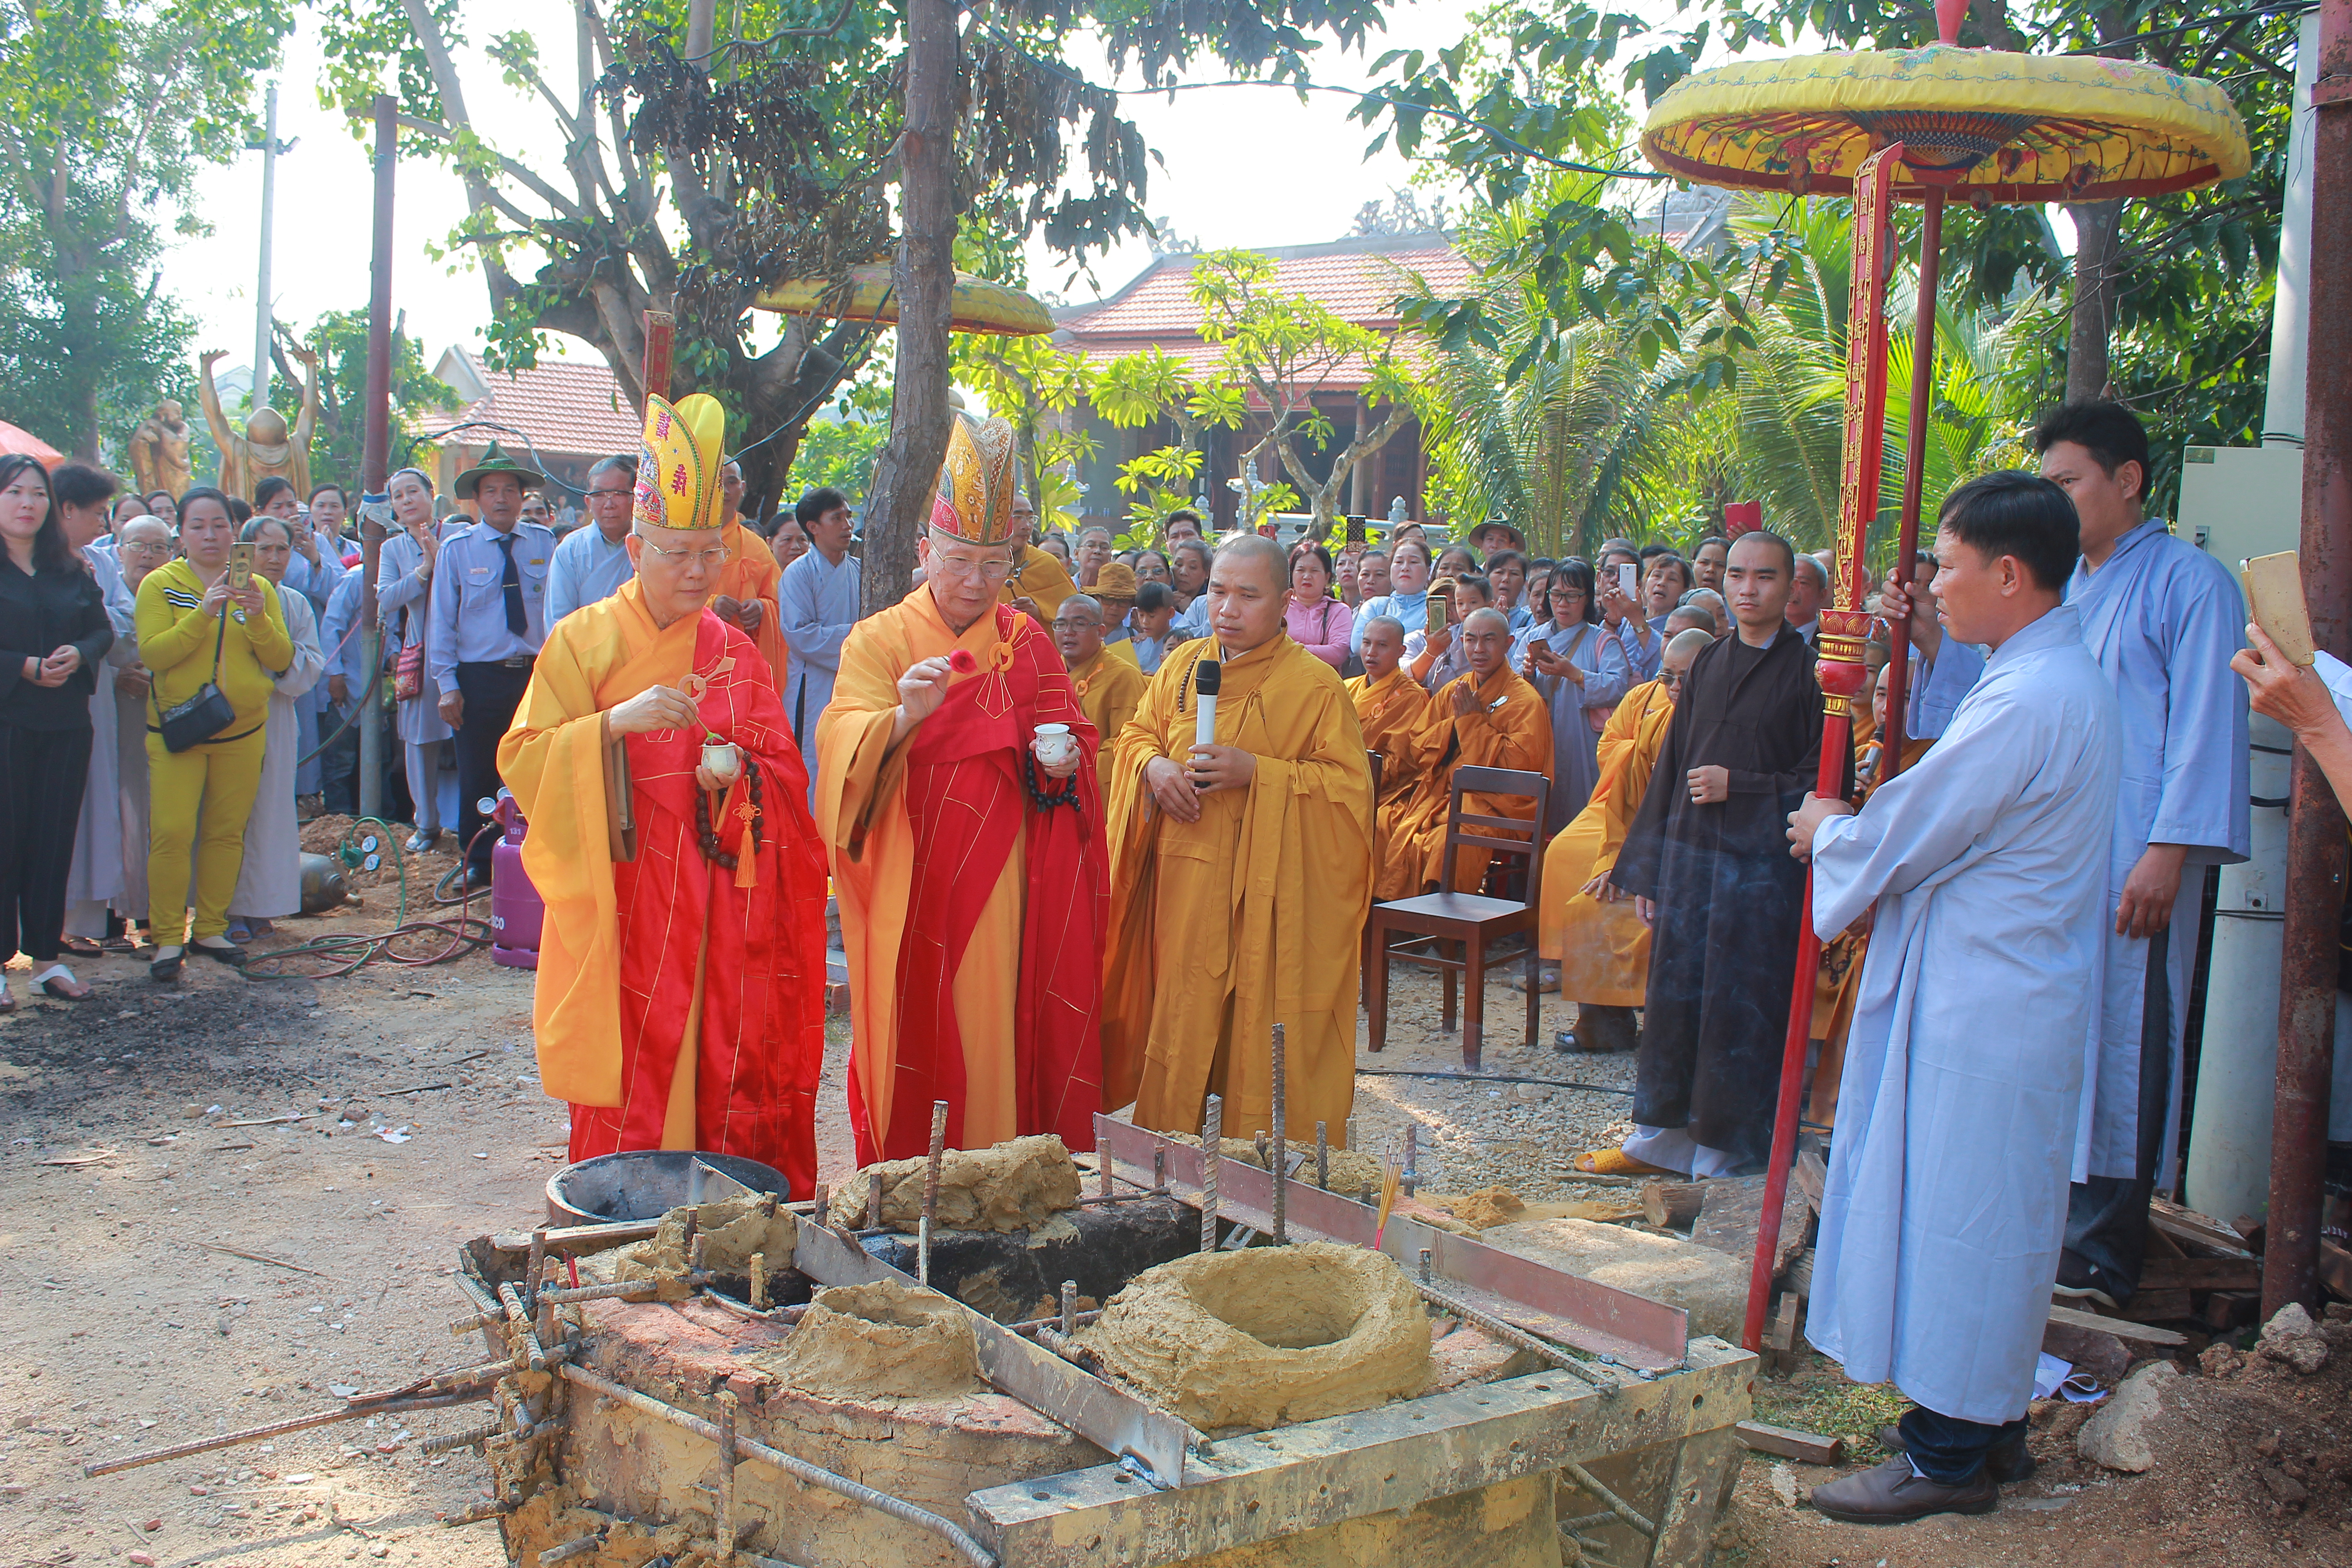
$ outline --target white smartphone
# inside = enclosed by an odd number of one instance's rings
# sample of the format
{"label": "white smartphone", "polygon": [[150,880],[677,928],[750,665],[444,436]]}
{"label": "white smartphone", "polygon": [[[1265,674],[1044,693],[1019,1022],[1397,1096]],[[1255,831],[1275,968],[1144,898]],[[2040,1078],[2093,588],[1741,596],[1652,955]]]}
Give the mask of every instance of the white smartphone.
{"label": "white smartphone", "polygon": [[1632,563],[1621,563],[1616,569],[1619,594],[1630,601],[1637,597],[1639,569]]}

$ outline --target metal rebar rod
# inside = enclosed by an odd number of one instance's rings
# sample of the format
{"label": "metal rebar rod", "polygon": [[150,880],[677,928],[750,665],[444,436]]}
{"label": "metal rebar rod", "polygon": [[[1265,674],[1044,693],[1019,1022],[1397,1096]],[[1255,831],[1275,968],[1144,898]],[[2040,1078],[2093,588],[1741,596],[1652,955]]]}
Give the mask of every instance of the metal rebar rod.
{"label": "metal rebar rod", "polygon": [[1329,1191],[1329,1150],[1327,1121],[1318,1120],[1317,1123],[1316,1144],[1316,1180],[1318,1190]]}
{"label": "metal rebar rod", "polygon": [[828,1185],[824,1184],[817,1184],[814,1188],[811,1215],[812,1223],[820,1229],[828,1228],[830,1193]]}
{"label": "metal rebar rod", "polygon": [[770,1306],[769,1279],[764,1252],[753,1252],[750,1259],[750,1283],[751,1294],[751,1304],[755,1310],[765,1311]]}
{"label": "metal rebar rod", "polygon": [[110,1461],[83,1465],[84,1475],[92,1478],[265,1439],[300,1430],[388,1413],[446,1408],[487,1398],[488,1384],[479,1389],[333,1410],[246,1429]]}
{"label": "metal rebar rod", "polygon": [[719,1409],[718,1448],[719,1479],[717,1504],[717,1562],[724,1568],[734,1560],[736,1542],[735,1473],[738,1460],[738,1397],[731,1390],[720,1389],[716,1395]]}
{"label": "metal rebar rod", "polygon": [[[804,1484],[825,1489],[946,1539],[975,1568],[999,1568],[999,1560],[969,1533],[951,1521],[898,1498],[881,1492],[761,1443],[738,1436],[737,1453],[772,1466]],[[617,1400],[642,1413],[692,1432],[716,1443],[719,1436],[716,1424],[579,1367],[566,1363],[562,1373],[567,1379],[604,1396]]]}
{"label": "metal rebar rod", "polygon": [[602,1531],[538,1552],[537,1561],[542,1564],[551,1564],[585,1554],[600,1547],[604,1540]]}
{"label": "metal rebar rod", "polygon": [[1414,1195],[1418,1182],[1417,1160],[1418,1154],[1418,1121],[1408,1121],[1405,1130],[1405,1152],[1400,1184],[1402,1194],[1409,1197]]}
{"label": "metal rebar rod", "polygon": [[506,1321],[502,1310],[494,1312],[477,1312],[469,1316],[450,1321],[448,1330],[452,1337],[463,1337],[482,1329],[493,1327]]}
{"label": "metal rebar rod", "polygon": [[1415,1289],[1426,1300],[1491,1336],[1528,1351],[1591,1384],[1604,1394],[1613,1396],[1617,1392],[1617,1384],[1587,1366],[1570,1352],[1505,1321],[1461,1300],[1426,1280],[1415,1280]]}
{"label": "metal rebar rod", "polygon": [[1272,1153],[1268,1167],[1272,1178],[1271,1236],[1274,1245],[1287,1245],[1286,1198],[1289,1166],[1286,1132],[1286,1056],[1285,1026],[1279,1022],[1273,1024],[1271,1049],[1271,1091]]}
{"label": "metal rebar rod", "polygon": [[525,1305],[535,1309],[537,1293],[542,1281],[547,1248],[548,1230],[544,1226],[532,1230],[525,1274]]}
{"label": "metal rebar rod", "polygon": [[420,1453],[431,1454],[477,1447],[499,1436],[503,1428],[494,1422],[485,1426],[454,1434],[426,1438],[418,1445]]}
{"label": "metal rebar rod", "polygon": [[506,1307],[509,1322],[522,1336],[530,1370],[542,1373],[547,1367],[547,1358],[543,1344],[534,1328],[515,1285],[509,1280],[499,1287],[499,1299]]}
{"label": "metal rebar rod", "polygon": [[1646,1538],[1655,1540],[1657,1526],[1596,1479],[1580,1464],[1570,1460],[1563,1465],[1577,1483],[1603,1503],[1615,1517]]}
{"label": "metal rebar rod", "polygon": [[[651,1298],[666,1281],[651,1279],[639,1279],[541,1291],[542,1300],[557,1304],[610,1299]],[[677,1281],[695,1289],[709,1283],[712,1277],[706,1272],[691,1271]]]}
{"label": "metal rebar rod", "polygon": [[1201,1252],[1217,1251],[1217,1177],[1222,1156],[1222,1097],[1213,1094],[1207,1096],[1202,1139],[1202,1191],[1201,1207]]}
{"label": "metal rebar rod", "polygon": [[933,1101],[929,1146],[924,1181],[918,1252],[919,1282],[928,1288],[929,1282],[931,1245],[936,1220],[938,1196],[944,1154],[949,1102],[942,1100]]}
{"label": "metal rebar rod", "polygon": [[1150,1192],[1153,1195],[1165,1194],[1168,1191],[1166,1176],[1167,1151],[1164,1144],[1155,1146],[1153,1152],[1153,1178]]}

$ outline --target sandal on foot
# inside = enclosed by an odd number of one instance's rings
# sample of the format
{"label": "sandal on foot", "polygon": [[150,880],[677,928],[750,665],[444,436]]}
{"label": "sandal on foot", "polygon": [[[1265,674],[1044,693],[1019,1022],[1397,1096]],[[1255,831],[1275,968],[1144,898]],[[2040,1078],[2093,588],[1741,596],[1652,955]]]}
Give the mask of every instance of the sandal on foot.
{"label": "sandal on foot", "polygon": [[57,963],[35,975],[32,982],[42,993],[54,999],[71,1002],[85,1000],[93,994],[93,988],[79,980],[68,967],[61,963]]}
{"label": "sandal on foot", "polygon": [[188,951],[229,966],[241,969],[247,964],[249,956],[246,949],[233,942],[221,946],[211,946],[200,941],[190,944]]}
{"label": "sandal on foot", "polygon": [[1681,1175],[1685,1173],[1653,1165],[1629,1155],[1621,1147],[1591,1152],[1580,1156],[1573,1163],[1573,1170],[1585,1173],[1624,1176],[1638,1175]]}
{"label": "sandal on foot", "polygon": [[173,983],[180,979],[184,957],[182,952],[173,952],[168,956],[160,956],[150,963],[150,979],[159,983]]}
{"label": "sandal on foot", "polygon": [[99,956],[102,951],[102,942],[80,936],[69,934],[60,937],[59,945],[63,951],[75,956],[89,958]]}

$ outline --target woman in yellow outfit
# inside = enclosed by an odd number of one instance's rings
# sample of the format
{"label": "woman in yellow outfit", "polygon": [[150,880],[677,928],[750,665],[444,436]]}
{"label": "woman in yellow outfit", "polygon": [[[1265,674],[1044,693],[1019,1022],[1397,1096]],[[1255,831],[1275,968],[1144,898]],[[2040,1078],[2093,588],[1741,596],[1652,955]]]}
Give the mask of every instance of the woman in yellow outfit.
{"label": "woman in yellow outfit", "polygon": [[[247,952],[226,937],[226,908],[240,872],[244,830],[260,783],[271,674],[292,662],[292,647],[275,587],[257,575],[233,592],[226,574],[236,533],[226,497],[217,489],[198,486],[179,498],[181,558],[150,573],[138,592],[136,617],[142,660],[152,673],[147,745],[151,780],[150,916],[157,948],[150,976],[173,982],[181,972],[192,858],[194,869],[193,947],[215,961],[242,966]],[[160,731],[161,715],[196,696],[207,681],[216,685],[236,715],[213,739],[175,753],[166,748]]]}

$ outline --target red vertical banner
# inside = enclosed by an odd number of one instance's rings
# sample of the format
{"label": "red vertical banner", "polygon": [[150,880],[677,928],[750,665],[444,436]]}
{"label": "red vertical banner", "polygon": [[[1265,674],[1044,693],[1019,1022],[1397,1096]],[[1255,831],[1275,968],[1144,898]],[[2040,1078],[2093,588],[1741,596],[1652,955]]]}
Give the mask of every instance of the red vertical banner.
{"label": "red vertical banner", "polygon": [[648,309],[642,313],[644,343],[641,363],[641,380],[645,395],[669,398],[674,351],[675,317],[668,311]]}
{"label": "red vertical banner", "polygon": [[[1851,703],[1866,679],[1864,653],[1871,616],[1861,607],[1869,593],[1868,534],[1879,509],[1888,364],[1885,307],[1892,243],[1891,226],[1892,176],[1905,149],[1899,142],[1874,153],[1855,173],[1847,366],[1839,521],[1831,580],[1832,605],[1820,614],[1817,675],[1824,693],[1825,714],[1816,793],[1827,795],[1843,788],[1851,743]],[[1773,1280],[1781,1215],[1790,1172],[1822,945],[1811,922],[1809,874],[1780,1084],[1773,1142],[1742,1339],[1749,1351],[1760,1351]]]}

